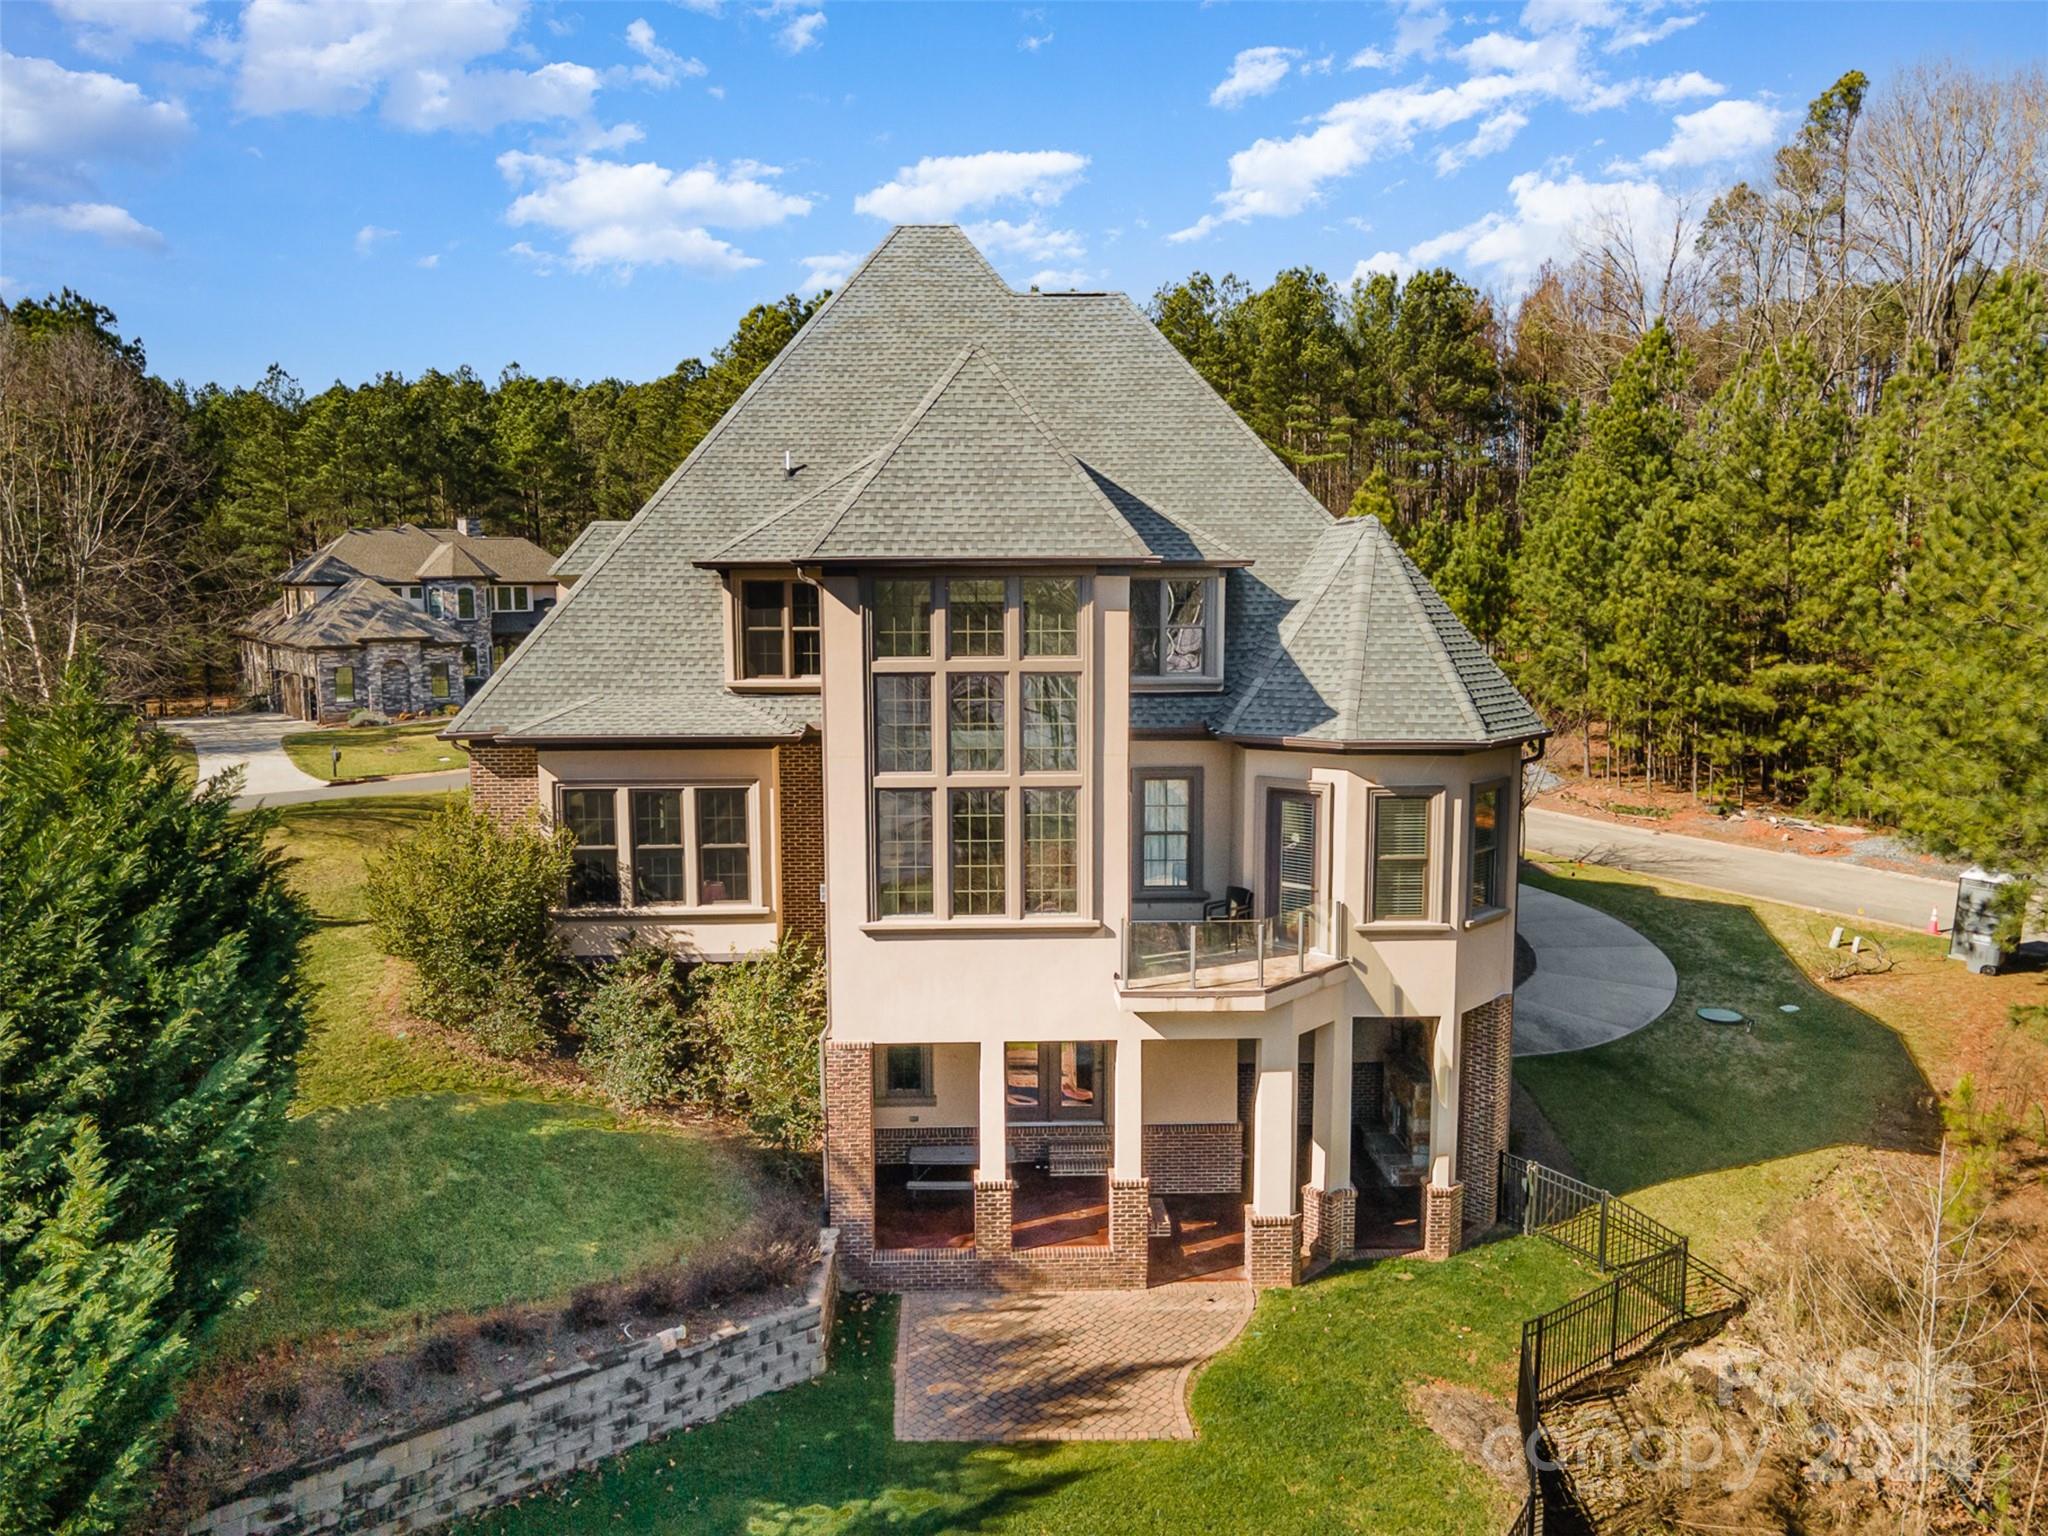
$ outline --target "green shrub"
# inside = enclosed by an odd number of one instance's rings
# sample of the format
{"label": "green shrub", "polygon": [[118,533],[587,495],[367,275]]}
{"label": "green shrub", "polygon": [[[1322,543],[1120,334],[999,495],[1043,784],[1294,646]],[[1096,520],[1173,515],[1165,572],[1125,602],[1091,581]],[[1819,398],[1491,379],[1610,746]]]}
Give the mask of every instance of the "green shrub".
{"label": "green shrub", "polygon": [[689,1042],[679,1000],[682,990],[671,956],[647,947],[628,948],[604,973],[578,1011],[575,1024],[584,1041],[579,1059],[597,1087],[622,1108],[636,1109],[677,1095],[685,1085]]}
{"label": "green shrub", "polygon": [[529,1060],[545,1054],[554,1042],[549,1023],[552,995],[517,958],[508,955],[503,965],[484,984],[487,990],[472,1016],[468,1032],[491,1055],[514,1060]]}
{"label": "green shrub", "polygon": [[385,950],[416,968],[409,1005],[424,1018],[465,1030],[475,1030],[486,1011],[495,1013],[508,1041],[521,1035],[515,1019],[527,1011],[529,989],[545,1014],[559,957],[549,915],[564,889],[569,869],[571,839],[564,830],[548,835],[534,823],[507,828],[464,803],[450,803],[412,836],[368,863],[367,900],[372,923]]}
{"label": "green shrub", "polygon": [[699,968],[689,1020],[698,1097],[740,1117],[757,1137],[771,1145],[795,1151],[815,1146],[822,1128],[817,1048],[825,1026],[825,979],[821,955],[807,940],[790,936],[769,956]]}

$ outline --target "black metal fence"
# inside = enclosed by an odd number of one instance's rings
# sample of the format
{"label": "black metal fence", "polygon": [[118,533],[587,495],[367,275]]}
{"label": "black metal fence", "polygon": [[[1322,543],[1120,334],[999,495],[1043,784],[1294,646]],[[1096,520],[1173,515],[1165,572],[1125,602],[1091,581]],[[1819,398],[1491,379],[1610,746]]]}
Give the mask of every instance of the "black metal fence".
{"label": "black metal fence", "polygon": [[1747,1295],[1719,1271],[1690,1255],[1689,1239],[1601,1189],[1529,1160],[1503,1153],[1501,1166],[1502,1216],[1529,1234],[1542,1236],[1593,1262],[1613,1278],[1550,1312],[1524,1322],[1518,1374],[1517,1413],[1529,1478],[1529,1496],[1509,1536],[1554,1536],[1590,1528],[1578,1510],[1544,1421],[1544,1411],[1581,1385],[1651,1350],[1679,1324],[1739,1311]]}

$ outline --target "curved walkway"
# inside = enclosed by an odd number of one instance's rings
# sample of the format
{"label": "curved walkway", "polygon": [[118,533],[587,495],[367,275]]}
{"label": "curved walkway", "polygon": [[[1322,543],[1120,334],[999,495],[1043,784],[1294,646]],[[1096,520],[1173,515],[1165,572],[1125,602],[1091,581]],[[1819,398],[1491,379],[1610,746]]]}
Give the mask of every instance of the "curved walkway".
{"label": "curved walkway", "polygon": [[1186,1402],[1189,1381],[1200,1366],[1234,1339],[1252,1312],[1253,1293],[1247,1285],[1184,1283],[1131,1292],[1013,1293],[909,1293],[902,1298],[896,1368],[895,1436],[912,1441],[1128,1440],[1195,1438]]}
{"label": "curved walkway", "polygon": [[1522,1057],[1585,1049],[1633,1033],[1661,1015],[1676,996],[1676,970],[1660,949],[1618,919],[1567,898],[1524,884],[1518,890],[1518,931],[1536,957],[1536,970],[1514,990],[1513,1055]]}

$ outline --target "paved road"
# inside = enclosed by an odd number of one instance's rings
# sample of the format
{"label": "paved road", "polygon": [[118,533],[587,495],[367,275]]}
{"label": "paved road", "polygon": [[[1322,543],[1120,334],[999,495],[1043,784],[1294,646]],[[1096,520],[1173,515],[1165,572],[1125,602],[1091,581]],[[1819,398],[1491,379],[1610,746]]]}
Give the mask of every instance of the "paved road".
{"label": "paved road", "polygon": [[439,793],[466,788],[468,783],[466,769],[448,772],[405,776],[369,782],[334,786],[320,784],[317,788],[238,796],[234,802],[235,809],[252,809],[259,805],[282,806],[322,801],[345,800],[383,796]]}
{"label": "paved road", "polygon": [[1606,864],[1807,909],[1925,931],[1931,908],[1937,910],[1944,933],[1954,912],[1954,882],[1866,868],[1838,861],[1752,848],[1684,835],[1598,821],[1533,807],[1526,812],[1526,843],[1533,850]]}
{"label": "paved road", "polygon": [[323,781],[296,768],[281,747],[284,735],[308,729],[305,723],[279,714],[266,712],[164,719],[158,722],[160,727],[191,742],[197,753],[198,780],[202,785],[227,772],[241,769],[243,797],[248,798],[325,788]]}

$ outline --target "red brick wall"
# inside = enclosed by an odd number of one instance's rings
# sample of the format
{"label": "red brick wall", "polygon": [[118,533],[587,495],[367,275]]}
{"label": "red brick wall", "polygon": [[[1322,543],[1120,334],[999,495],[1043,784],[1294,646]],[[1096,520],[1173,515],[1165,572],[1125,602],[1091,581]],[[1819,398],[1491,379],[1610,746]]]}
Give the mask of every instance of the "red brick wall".
{"label": "red brick wall", "polygon": [[507,826],[521,822],[538,803],[537,751],[533,748],[474,741],[469,746],[469,776],[473,807]]}
{"label": "red brick wall", "polygon": [[1464,1188],[1464,1225],[1481,1232],[1495,1223],[1498,1210],[1497,1182],[1500,1154],[1507,1148],[1512,1090],[1512,996],[1511,992],[1466,1013],[1462,1019],[1460,1046],[1460,1116],[1457,1175]]}
{"label": "red brick wall", "polygon": [[1426,1257],[1434,1259],[1448,1258],[1462,1246],[1462,1223],[1463,1191],[1460,1185],[1454,1184],[1448,1187],[1429,1185],[1424,1188],[1423,1231],[1423,1252]]}
{"label": "red brick wall", "polygon": [[1302,1214],[1302,1241],[1307,1250],[1318,1259],[1341,1259],[1351,1255],[1355,1247],[1356,1190],[1348,1186],[1326,1191],[1306,1183],[1301,1190]]}
{"label": "red brick wall", "polygon": [[1154,1191],[1161,1194],[1241,1193],[1244,1166],[1241,1127],[1235,1122],[1207,1123],[1145,1125],[1142,1135],[1142,1167]]}
{"label": "red brick wall", "polygon": [[1302,1224],[1300,1215],[1258,1217],[1248,1205],[1246,1211],[1246,1265],[1249,1281],[1256,1288],[1296,1285],[1299,1278]]}
{"label": "red brick wall", "polygon": [[826,878],[821,743],[815,734],[777,748],[779,881],[783,933],[804,935],[822,947],[825,937],[825,910],[818,896]]}
{"label": "red brick wall", "polygon": [[874,1252],[874,1130],[872,1120],[874,1086],[871,1044],[827,1040],[825,1044],[824,1082],[826,1195],[830,1222],[841,1230],[841,1252],[852,1265]]}

